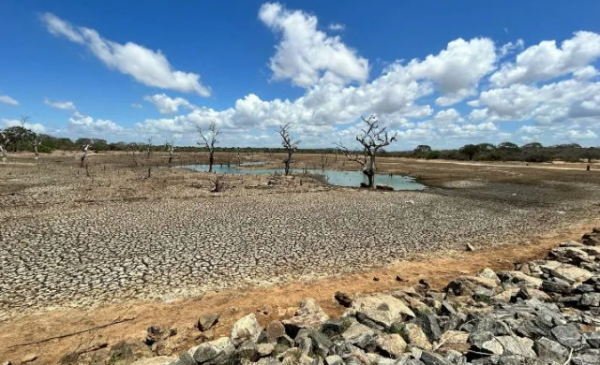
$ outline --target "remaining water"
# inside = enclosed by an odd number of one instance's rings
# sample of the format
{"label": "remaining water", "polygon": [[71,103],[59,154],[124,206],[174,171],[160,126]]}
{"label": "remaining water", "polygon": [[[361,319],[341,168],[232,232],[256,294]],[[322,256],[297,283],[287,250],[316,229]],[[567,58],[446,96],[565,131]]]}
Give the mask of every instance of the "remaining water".
{"label": "remaining water", "polygon": [[[323,170],[319,169],[292,169],[291,172],[295,174],[315,174],[324,176],[328,183],[339,186],[356,187],[360,186],[361,181],[367,184],[368,180],[361,171],[343,171],[327,169]],[[416,182],[413,178],[399,175],[390,176],[382,174],[377,174],[375,180],[376,185],[387,185],[392,187],[396,190],[423,190],[425,186]],[[223,174],[263,174],[267,175],[280,174],[284,174],[284,169],[249,169],[239,168],[234,165],[229,166],[217,164],[213,166],[214,173]],[[182,167],[194,170],[208,172],[209,165],[187,165]],[[252,163],[252,165],[258,165],[264,163]]]}

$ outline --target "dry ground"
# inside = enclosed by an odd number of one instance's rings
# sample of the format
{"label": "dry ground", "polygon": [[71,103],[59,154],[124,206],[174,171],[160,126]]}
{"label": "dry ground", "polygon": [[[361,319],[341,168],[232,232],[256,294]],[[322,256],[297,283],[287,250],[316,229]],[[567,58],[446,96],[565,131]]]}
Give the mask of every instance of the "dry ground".
{"label": "dry ground", "polygon": [[[236,318],[249,311],[261,312],[261,322],[286,314],[285,310],[306,296],[317,297],[331,314],[340,313],[331,296],[337,290],[353,292],[377,291],[410,284],[425,276],[434,286],[442,286],[450,277],[487,266],[497,269],[511,268],[512,263],[543,256],[548,249],[563,240],[576,239],[598,222],[600,207],[600,169],[597,165],[588,173],[584,164],[482,164],[420,161],[390,158],[379,159],[379,171],[410,175],[433,188],[423,192],[375,192],[326,186],[311,177],[225,176],[227,191],[218,194],[210,193],[215,176],[164,167],[167,155],[156,153],[151,160],[122,153],[92,154],[87,170],[78,167],[77,155],[56,153],[36,161],[29,155],[12,156],[7,165],[0,164],[0,314],[0,360],[18,360],[28,352],[40,355],[37,363],[51,363],[83,343],[101,338],[111,344],[122,338],[140,338],[151,322],[178,326],[184,349],[194,337],[193,320],[200,314],[212,310],[224,315],[217,332],[224,332]],[[13,346],[113,321],[118,315],[137,318],[133,321],[91,333],[39,345]],[[298,155],[298,167],[321,168],[325,161],[319,155]],[[327,168],[350,169],[357,167],[340,157],[329,156],[325,164]],[[177,154],[176,164],[204,163],[205,154]],[[241,155],[243,161],[282,161],[282,155]],[[235,163],[236,154],[219,154],[216,163]],[[133,270],[124,269],[111,279],[120,263],[131,261]],[[466,241],[482,249],[473,253],[462,252]],[[397,284],[394,277],[400,273],[409,282]],[[154,166],[151,178],[146,178],[149,166]],[[166,242],[175,245],[176,249],[164,249]],[[250,251],[254,257],[241,264]],[[90,290],[74,290],[79,285]],[[215,253],[206,261],[207,252]]]}

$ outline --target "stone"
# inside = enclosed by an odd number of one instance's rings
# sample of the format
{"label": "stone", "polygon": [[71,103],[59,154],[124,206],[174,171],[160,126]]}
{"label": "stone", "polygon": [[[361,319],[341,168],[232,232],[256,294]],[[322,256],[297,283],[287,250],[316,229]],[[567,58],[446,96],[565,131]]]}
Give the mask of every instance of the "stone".
{"label": "stone", "polygon": [[341,318],[339,319],[332,319],[325,321],[321,327],[321,332],[330,337],[337,336],[335,335],[340,335],[345,331],[352,325],[352,321],[348,318]]}
{"label": "stone", "polygon": [[582,343],[582,336],[577,327],[573,324],[567,324],[554,327],[551,331],[554,338],[561,344],[569,348],[578,348]]}
{"label": "stone", "polygon": [[439,324],[435,315],[429,311],[424,312],[418,312],[416,320],[417,323],[421,328],[427,336],[430,341],[438,341],[442,334]]}
{"label": "stone", "polygon": [[483,278],[485,278],[490,279],[495,281],[497,283],[495,284],[500,284],[500,280],[495,271],[489,268],[484,268],[476,275]]}
{"label": "stone", "polygon": [[569,350],[565,347],[559,343],[551,340],[545,337],[543,337],[535,341],[534,345],[534,349],[537,354],[539,359],[550,363],[554,361],[561,363],[561,364],[565,362],[569,354]]}
{"label": "stone", "polygon": [[526,274],[520,271],[510,271],[506,273],[510,283],[516,284],[518,286],[524,286],[530,288],[538,289],[541,287],[543,280]]}
{"label": "stone", "polygon": [[327,321],[329,317],[323,310],[315,299],[311,298],[306,298],[301,303],[294,317],[282,321],[286,329],[286,331],[291,337],[295,337],[296,333],[302,328],[309,328],[316,329],[320,328],[323,322]]}
{"label": "stone", "polygon": [[508,288],[508,289],[500,293],[493,296],[492,300],[497,303],[507,303],[511,302],[512,298],[519,293],[521,289],[519,288]]}
{"label": "stone", "polygon": [[571,263],[575,265],[579,265],[583,262],[589,262],[593,261],[586,252],[579,248],[573,247],[557,247],[550,251],[548,255],[550,259],[558,261],[562,263]]}
{"label": "stone", "polygon": [[582,295],[580,304],[585,307],[599,307],[600,305],[600,293],[586,293]]}
{"label": "stone", "polygon": [[125,340],[115,343],[110,349],[110,358],[115,362],[123,362],[130,363],[142,358],[152,357],[154,355],[151,350],[143,341],[139,340]]}
{"label": "stone", "polygon": [[495,338],[491,332],[479,332],[477,333],[471,333],[468,340],[472,350],[479,352],[487,353],[491,355],[499,355],[503,354],[504,350],[502,344]]}
{"label": "stone", "polygon": [[584,337],[587,342],[592,348],[596,348],[596,349],[600,348],[600,331],[595,331],[591,332],[588,332],[584,333]]}
{"label": "stone", "polygon": [[337,291],[334,295],[334,297],[338,303],[344,307],[349,308],[352,306],[352,300],[349,295],[343,292]]}
{"label": "stone", "polygon": [[232,365],[236,363],[237,359],[237,355],[234,343],[229,337],[224,337],[210,342],[204,343],[190,350],[193,358],[198,364],[215,365]]}
{"label": "stone", "polygon": [[547,280],[542,281],[542,289],[546,292],[564,294],[568,295],[573,291],[573,287],[569,283],[562,280],[557,280],[556,277],[553,281]]}
{"label": "stone", "polygon": [[545,265],[541,265],[540,267],[542,271],[552,276],[566,281],[570,284],[581,283],[585,281],[593,276],[593,274],[587,270],[578,267],[573,265],[567,264],[561,264],[557,265],[550,261]]}
{"label": "stone", "polygon": [[262,329],[258,322],[254,313],[250,313],[237,321],[234,325],[231,334],[231,339],[236,345],[241,343],[247,341],[257,342],[260,336]]}
{"label": "stone", "polygon": [[460,352],[453,350],[449,350],[446,352],[445,359],[448,360],[451,364],[458,365],[465,365],[467,364],[467,360],[465,356],[463,356]]}
{"label": "stone", "polygon": [[432,351],[432,345],[423,331],[417,324],[413,323],[405,323],[404,326],[403,337],[410,345],[415,346],[422,349]]}
{"label": "stone", "polygon": [[256,343],[249,341],[245,341],[239,345],[237,351],[240,359],[252,361],[253,362],[258,360],[260,356],[259,357],[258,350],[258,346]]}
{"label": "stone", "polygon": [[355,313],[360,313],[369,319],[378,324],[388,328],[395,322],[400,322],[407,318],[414,318],[415,314],[411,309],[407,307],[405,303],[398,299],[390,295],[384,294],[378,294],[376,295],[359,297],[354,300],[352,304],[352,311]]}
{"label": "stone", "polygon": [[432,352],[427,351],[423,351],[420,358],[420,361],[426,365],[452,365],[452,363],[440,355]]}
{"label": "stone", "polygon": [[165,329],[162,325],[155,324],[148,327],[145,342],[147,345],[151,345],[155,343],[156,342],[163,340],[169,337],[169,330]]}
{"label": "stone", "polygon": [[503,348],[503,355],[515,355],[519,356],[523,358],[535,358],[536,354],[532,348],[534,343],[531,339],[514,336],[498,336],[496,338]]}
{"label": "stone", "polygon": [[332,355],[325,358],[325,364],[328,365],[344,365],[344,362],[342,358],[338,355]]}
{"label": "stone", "polygon": [[398,334],[385,334],[377,336],[375,342],[379,351],[383,352],[384,355],[394,358],[398,358],[406,349],[407,345],[403,338]]}
{"label": "stone", "polygon": [[207,314],[202,314],[198,319],[197,324],[197,328],[201,331],[205,331],[209,330],[217,324],[219,319],[219,315],[218,314],[210,313],[205,313]]}
{"label": "stone", "polygon": [[600,350],[590,349],[591,350],[586,350],[576,354],[574,354],[570,362],[575,365],[600,365]]}
{"label": "stone", "polygon": [[176,357],[168,356],[157,356],[153,357],[150,357],[146,359],[140,359],[132,363],[131,365],[168,365],[174,361],[178,360],[177,359]]}
{"label": "stone", "polygon": [[333,342],[324,334],[317,330],[311,329],[301,329],[298,333],[295,341],[297,342],[303,338],[308,338],[311,340],[312,348],[312,352],[319,355],[323,357],[327,356],[333,346]]}
{"label": "stone", "polygon": [[355,322],[344,332],[342,333],[342,337],[349,343],[357,346],[361,348],[367,347],[373,340],[375,333],[372,329],[360,323]]}
{"label": "stone", "polygon": [[284,324],[277,320],[274,320],[269,323],[266,328],[266,337],[270,340],[275,340],[285,335],[286,334]]}
{"label": "stone", "polygon": [[600,246],[600,228],[594,228],[592,232],[584,234],[582,237],[582,244],[588,246]]}
{"label": "stone", "polygon": [[262,357],[268,356],[272,354],[275,348],[275,344],[271,343],[262,343],[257,345],[257,351],[259,356]]}
{"label": "stone", "polygon": [[27,363],[35,361],[38,357],[37,354],[28,354],[22,358],[21,363]]}
{"label": "stone", "polygon": [[469,337],[469,333],[464,331],[450,330],[443,333],[439,342],[440,344],[442,343],[446,346],[452,347],[457,345],[460,346],[467,345]]}

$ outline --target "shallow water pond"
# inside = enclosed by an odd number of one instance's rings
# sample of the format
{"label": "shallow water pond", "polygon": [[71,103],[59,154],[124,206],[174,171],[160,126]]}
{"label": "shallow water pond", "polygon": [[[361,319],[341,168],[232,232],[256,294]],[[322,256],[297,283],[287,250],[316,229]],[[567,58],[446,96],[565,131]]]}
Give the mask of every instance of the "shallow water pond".
{"label": "shallow water pond", "polygon": [[[361,171],[345,171],[326,169],[292,169],[291,172],[295,174],[311,174],[322,175],[330,184],[339,186],[352,187],[359,187],[361,182],[367,183],[368,180]],[[387,185],[392,187],[396,190],[423,190],[425,186],[415,181],[414,178],[399,175],[377,174],[375,180],[376,185]],[[284,169],[249,169],[239,168],[234,165],[229,166],[217,164],[213,166],[214,173],[223,174],[243,174],[248,175],[252,174],[271,175],[284,173]],[[194,170],[208,172],[209,165],[187,165],[181,167]]]}

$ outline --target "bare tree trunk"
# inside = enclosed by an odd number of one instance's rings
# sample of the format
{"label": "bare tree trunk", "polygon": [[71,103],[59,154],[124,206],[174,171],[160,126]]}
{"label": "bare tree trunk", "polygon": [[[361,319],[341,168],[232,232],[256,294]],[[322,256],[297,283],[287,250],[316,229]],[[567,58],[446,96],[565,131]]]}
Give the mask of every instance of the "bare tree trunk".
{"label": "bare tree trunk", "polygon": [[214,149],[210,149],[209,152],[209,172],[213,172],[214,156]]}
{"label": "bare tree trunk", "polygon": [[285,168],[285,176],[288,176],[290,171],[290,166],[292,159],[292,151],[290,150],[288,150],[288,155],[287,159],[284,160]]}
{"label": "bare tree trunk", "polygon": [[33,159],[38,160],[39,158],[38,145],[36,144],[34,144],[34,148],[35,158]]}
{"label": "bare tree trunk", "polygon": [[2,162],[5,163],[7,162],[7,152],[5,148],[1,145],[0,146],[0,151],[2,155]]}
{"label": "bare tree trunk", "polygon": [[374,188],[375,186],[375,182],[374,184],[376,170],[375,161],[375,156],[374,152],[370,152],[368,164],[368,166],[365,171],[365,175],[367,175],[368,179],[368,187],[370,188]]}
{"label": "bare tree trunk", "polygon": [[238,162],[237,165],[240,166],[241,164],[241,160],[239,148],[237,148],[237,158]]}

